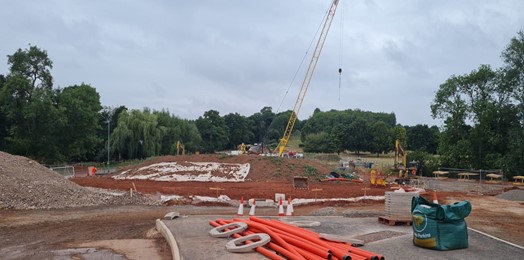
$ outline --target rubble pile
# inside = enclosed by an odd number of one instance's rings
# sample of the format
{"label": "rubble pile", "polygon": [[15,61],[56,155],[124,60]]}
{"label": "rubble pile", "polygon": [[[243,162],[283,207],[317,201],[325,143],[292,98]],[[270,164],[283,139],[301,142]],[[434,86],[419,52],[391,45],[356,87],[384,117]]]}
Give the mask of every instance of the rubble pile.
{"label": "rubble pile", "polygon": [[0,209],[52,209],[107,205],[126,205],[131,204],[150,205],[158,203],[140,193],[134,193],[132,198],[129,193],[114,193],[81,187],[33,160],[21,156],[17,156],[2,152],[0,152]]}

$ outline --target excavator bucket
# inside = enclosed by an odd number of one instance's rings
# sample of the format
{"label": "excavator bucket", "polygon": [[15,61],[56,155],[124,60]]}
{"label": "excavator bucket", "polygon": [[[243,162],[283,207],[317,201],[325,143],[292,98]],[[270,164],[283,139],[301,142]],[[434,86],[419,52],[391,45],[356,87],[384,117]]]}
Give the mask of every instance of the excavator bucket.
{"label": "excavator bucket", "polygon": [[293,179],[293,183],[294,189],[304,189],[309,190],[308,177],[301,177],[295,176]]}

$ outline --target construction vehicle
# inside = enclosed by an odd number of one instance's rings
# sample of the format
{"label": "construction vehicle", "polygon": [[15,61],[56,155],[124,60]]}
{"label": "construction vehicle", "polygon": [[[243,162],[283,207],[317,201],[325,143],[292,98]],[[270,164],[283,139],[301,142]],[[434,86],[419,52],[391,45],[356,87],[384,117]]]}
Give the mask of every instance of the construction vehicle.
{"label": "construction vehicle", "polygon": [[[407,165],[406,163],[407,159],[407,153],[402,147],[400,143],[400,140],[397,139],[395,142],[395,154],[394,165],[395,169],[401,170],[405,170]],[[401,157],[401,162],[400,160]]]}
{"label": "construction vehicle", "polygon": [[319,37],[315,50],[313,54],[306,74],[304,79],[292,112],[287,124],[285,131],[282,138],[280,139],[279,143],[275,149],[274,153],[278,152],[278,156],[282,156],[284,152],[286,146],[290,138],[300,110],[303,101],[314,72],[321,52],[324,44],[332,22],[336,11],[339,0],[333,0],[327,14],[322,31]]}
{"label": "construction vehicle", "polygon": [[416,178],[421,175],[421,171],[422,165],[417,161],[412,161],[408,163],[407,160],[407,152],[402,147],[398,138],[395,143],[395,154],[394,169],[399,171],[398,179],[395,180],[396,183],[401,184],[409,184],[411,178]]}
{"label": "construction vehicle", "polygon": [[185,152],[185,147],[181,141],[179,139],[176,144],[177,151],[177,155],[185,155],[186,151]]}
{"label": "construction vehicle", "polygon": [[255,154],[259,155],[260,154],[268,153],[270,152],[266,146],[263,146],[265,145],[261,143],[261,144],[256,143],[252,145],[250,144],[246,144],[242,143],[242,144],[237,146],[237,149],[240,151],[239,154]]}

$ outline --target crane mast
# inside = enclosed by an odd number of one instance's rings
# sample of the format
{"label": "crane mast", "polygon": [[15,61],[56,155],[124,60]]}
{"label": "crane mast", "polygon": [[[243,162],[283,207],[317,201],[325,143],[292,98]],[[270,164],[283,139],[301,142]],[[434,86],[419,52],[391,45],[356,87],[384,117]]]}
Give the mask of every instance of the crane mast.
{"label": "crane mast", "polygon": [[333,0],[325,20],[324,25],[311,60],[306,74],[304,79],[292,112],[286,127],[284,134],[279,143],[277,147],[279,156],[283,156],[282,155],[288,142],[295,124],[303,101],[314,72],[321,52],[334,17],[335,13],[339,0]]}

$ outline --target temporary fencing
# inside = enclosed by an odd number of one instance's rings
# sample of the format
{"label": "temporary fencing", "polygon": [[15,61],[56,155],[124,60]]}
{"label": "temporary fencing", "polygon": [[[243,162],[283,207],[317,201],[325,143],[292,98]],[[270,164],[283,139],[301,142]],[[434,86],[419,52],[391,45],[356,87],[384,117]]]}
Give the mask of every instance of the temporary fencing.
{"label": "temporary fencing", "polygon": [[[332,241],[323,239],[318,233],[289,224],[275,219],[270,220],[252,216],[248,219],[234,218],[232,220],[220,219],[208,222],[213,226],[217,227],[234,223],[245,223],[248,227],[246,230],[233,234],[234,238],[255,234],[265,233],[271,237],[271,241],[263,246],[260,246],[252,249],[272,259],[344,259],[342,260],[352,259],[383,260],[384,256],[355,247],[348,243]],[[247,241],[246,244],[256,242],[254,241]],[[226,228],[222,230],[229,231]]]}

